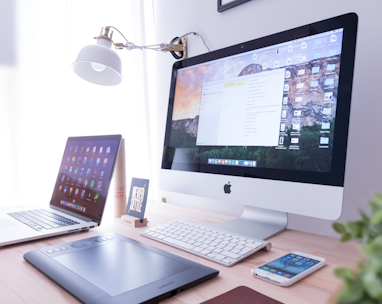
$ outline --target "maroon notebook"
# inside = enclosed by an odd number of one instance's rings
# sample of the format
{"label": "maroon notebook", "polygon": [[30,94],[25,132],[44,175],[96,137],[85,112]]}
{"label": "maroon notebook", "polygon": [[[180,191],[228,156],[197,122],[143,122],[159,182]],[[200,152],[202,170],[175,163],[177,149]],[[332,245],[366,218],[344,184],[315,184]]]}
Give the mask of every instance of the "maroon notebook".
{"label": "maroon notebook", "polygon": [[240,286],[236,288],[223,294],[212,299],[206,301],[200,304],[233,304],[231,303],[238,304],[283,304],[283,303],[268,297],[254,290],[244,286]]}

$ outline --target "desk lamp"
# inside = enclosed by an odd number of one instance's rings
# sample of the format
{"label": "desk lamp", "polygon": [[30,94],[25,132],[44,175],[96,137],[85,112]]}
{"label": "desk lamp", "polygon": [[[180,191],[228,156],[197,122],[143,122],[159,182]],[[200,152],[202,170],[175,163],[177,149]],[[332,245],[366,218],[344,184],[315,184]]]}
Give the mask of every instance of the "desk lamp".
{"label": "desk lamp", "polygon": [[[192,34],[200,36],[209,52],[209,50],[202,36],[195,32],[191,32],[179,37],[174,38],[169,44],[160,43],[162,44],[143,46],[138,46],[133,43],[128,41],[124,36],[117,28],[110,26],[106,26],[104,30],[103,27],[99,36],[93,38],[97,40],[97,44],[85,46],[78,55],[76,60],[72,65],[74,72],[80,77],[95,84],[110,86],[117,85],[122,81],[121,66],[121,61],[117,53],[112,50],[110,46],[114,45],[116,49],[125,49],[129,50],[138,49],[146,49],[158,51],[169,52],[173,55],[175,59],[183,59],[187,58],[187,36]],[[113,32],[109,29],[114,29],[125,39],[126,43],[116,43],[112,40]]]}

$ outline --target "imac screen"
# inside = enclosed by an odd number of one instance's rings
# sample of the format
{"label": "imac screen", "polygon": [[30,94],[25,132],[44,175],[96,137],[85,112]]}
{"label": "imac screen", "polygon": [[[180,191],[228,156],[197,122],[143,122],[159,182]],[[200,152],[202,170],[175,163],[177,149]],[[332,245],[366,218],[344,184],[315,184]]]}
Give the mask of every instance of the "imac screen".
{"label": "imac screen", "polygon": [[173,76],[173,96],[168,119],[162,168],[197,172],[216,173],[261,177],[275,176],[274,172],[288,171],[294,174],[281,173],[279,179],[285,180],[306,181],[307,174],[316,173],[318,180],[310,174],[313,182],[336,184],[334,179],[325,182],[325,178],[331,175],[333,168],[333,150],[336,139],[337,126],[338,100],[343,47],[344,28],[341,27],[309,35],[277,43],[227,56],[194,64],[186,64],[178,68]]}

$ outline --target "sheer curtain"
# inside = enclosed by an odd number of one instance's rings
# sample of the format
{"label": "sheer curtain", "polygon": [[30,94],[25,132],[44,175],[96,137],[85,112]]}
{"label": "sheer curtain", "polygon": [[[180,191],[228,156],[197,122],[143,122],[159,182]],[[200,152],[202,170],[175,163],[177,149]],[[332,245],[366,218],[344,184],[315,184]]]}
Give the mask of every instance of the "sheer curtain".
{"label": "sheer curtain", "polygon": [[[131,177],[152,178],[156,152],[150,148],[157,146],[151,144],[150,130],[155,124],[155,66],[154,62],[155,54],[148,52],[119,50],[117,55],[121,56],[123,81],[118,87],[106,87],[94,85],[79,78],[72,72],[71,65],[81,48],[86,45],[95,43],[93,37],[98,36],[102,27],[108,25],[117,27],[127,39],[137,44],[153,44],[153,13],[151,0],[138,1],[114,0],[105,1],[93,0],[34,0],[8,0],[15,3],[14,11],[15,47],[16,64],[4,64],[0,59],[0,124],[2,132],[0,154],[3,170],[1,177],[2,198],[0,206],[47,204],[50,199],[67,137],[71,136],[121,134],[126,140],[126,167],[128,188]],[[153,197],[157,182],[151,179],[149,198]],[[117,42],[125,41],[118,33],[114,33],[113,39]]]}

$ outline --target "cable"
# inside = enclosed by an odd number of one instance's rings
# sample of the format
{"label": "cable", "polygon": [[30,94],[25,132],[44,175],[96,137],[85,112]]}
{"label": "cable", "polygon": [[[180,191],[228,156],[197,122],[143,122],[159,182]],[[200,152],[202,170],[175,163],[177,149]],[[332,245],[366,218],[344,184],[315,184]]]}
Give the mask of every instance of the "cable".
{"label": "cable", "polygon": [[109,26],[109,28],[113,28],[114,29],[119,33],[120,33],[120,34],[125,40],[125,41],[129,43],[129,42],[121,32],[116,28],[112,26]]}
{"label": "cable", "polygon": [[[170,51],[171,55],[176,59],[178,60],[183,58],[183,56],[184,52],[182,51],[179,52],[180,55],[176,54],[174,51]],[[179,41],[179,37],[175,37],[170,43],[173,43],[175,41]]]}

